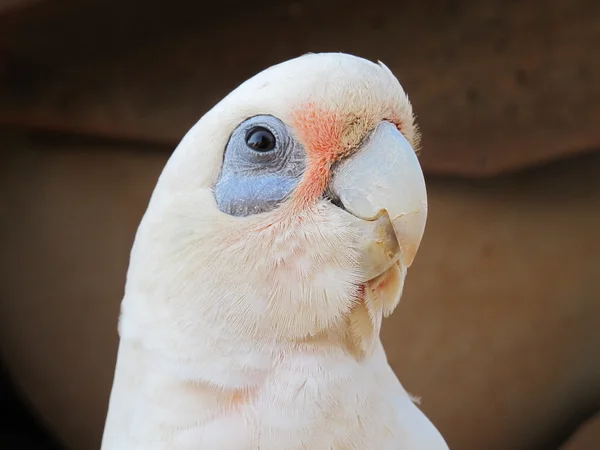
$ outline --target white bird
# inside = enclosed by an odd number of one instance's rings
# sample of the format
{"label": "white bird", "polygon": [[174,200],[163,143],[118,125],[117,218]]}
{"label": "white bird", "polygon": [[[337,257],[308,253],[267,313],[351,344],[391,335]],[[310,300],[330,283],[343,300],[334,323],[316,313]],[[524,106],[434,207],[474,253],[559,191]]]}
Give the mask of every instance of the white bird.
{"label": "white bird", "polygon": [[415,404],[389,366],[379,335],[382,318],[393,311],[401,296],[407,268],[411,265],[424,231],[427,213],[426,187],[416,153],[419,138],[410,101],[389,68],[348,54],[310,54],[274,66],[246,81],[205,114],[185,136],[164,168],[140,225],[133,245],[119,324],[120,344],[102,446],[103,450],[225,449],[230,450],[327,450],[448,449],[440,433]]}

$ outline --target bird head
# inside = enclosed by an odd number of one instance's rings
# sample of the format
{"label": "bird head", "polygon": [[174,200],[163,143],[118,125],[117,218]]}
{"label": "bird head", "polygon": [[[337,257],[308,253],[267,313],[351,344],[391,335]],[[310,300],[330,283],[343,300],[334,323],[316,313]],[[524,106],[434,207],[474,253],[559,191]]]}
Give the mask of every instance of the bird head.
{"label": "bird head", "polygon": [[215,339],[231,333],[259,342],[318,340],[318,336],[356,336],[349,341],[372,342],[365,335],[378,334],[379,318],[393,311],[400,297],[407,267],[411,264],[423,235],[427,213],[427,197],[423,175],[415,152],[419,137],[409,100],[398,81],[386,66],[345,54],[310,54],[270,67],[239,86],[202,117],[185,136],[163,170],[137,234],[131,257],[120,333],[140,335],[169,321],[171,331],[154,345],[177,347],[176,337],[211,334]]}

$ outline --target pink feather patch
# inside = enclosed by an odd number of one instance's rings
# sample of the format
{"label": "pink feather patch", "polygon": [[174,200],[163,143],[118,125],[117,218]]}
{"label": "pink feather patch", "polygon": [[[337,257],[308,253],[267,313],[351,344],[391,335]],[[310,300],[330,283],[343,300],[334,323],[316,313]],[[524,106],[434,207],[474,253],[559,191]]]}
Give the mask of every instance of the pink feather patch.
{"label": "pink feather patch", "polygon": [[301,208],[316,201],[323,193],[331,177],[331,165],[343,154],[342,139],[344,128],[344,122],[342,116],[334,111],[319,107],[311,102],[296,110],[293,123],[299,139],[305,146],[308,157],[307,169],[304,177],[296,192],[294,202],[295,206]]}

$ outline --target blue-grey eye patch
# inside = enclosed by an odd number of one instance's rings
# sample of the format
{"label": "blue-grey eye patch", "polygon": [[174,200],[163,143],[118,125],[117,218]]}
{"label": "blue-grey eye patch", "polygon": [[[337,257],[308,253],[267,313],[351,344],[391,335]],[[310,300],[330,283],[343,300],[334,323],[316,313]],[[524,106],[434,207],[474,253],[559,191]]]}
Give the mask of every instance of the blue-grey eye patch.
{"label": "blue-grey eye patch", "polygon": [[289,197],[301,179],[306,166],[306,156],[304,148],[294,137],[290,130],[281,120],[269,115],[262,115],[250,118],[240,124],[232,133],[226,148],[220,176],[214,187],[215,196],[219,209],[225,213],[235,216],[246,216],[271,211]]}

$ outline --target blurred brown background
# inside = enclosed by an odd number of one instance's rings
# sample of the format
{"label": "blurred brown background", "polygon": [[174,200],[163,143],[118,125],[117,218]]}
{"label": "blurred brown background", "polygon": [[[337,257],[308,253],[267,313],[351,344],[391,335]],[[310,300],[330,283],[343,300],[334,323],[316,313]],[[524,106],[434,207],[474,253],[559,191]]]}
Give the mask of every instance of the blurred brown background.
{"label": "blurred brown background", "polygon": [[399,78],[413,102],[423,134],[423,164],[430,192],[430,218],[421,250],[411,271],[400,307],[385,324],[383,334],[390,361],[405,386],[422,400],[422,407],[455,450],[600,450],[600,151],[600,2],[589,0],[509,1],[492,0],[444,1],[249,1],[0,0],[0,351],[6,375],[0,389],[0,449],[98,449],[112,379],[117,342],[116,323],[133,236],[161,168],[184,133],[209,108],[246,78],[273,64],[307,52],[342,51],[385,62]]}

